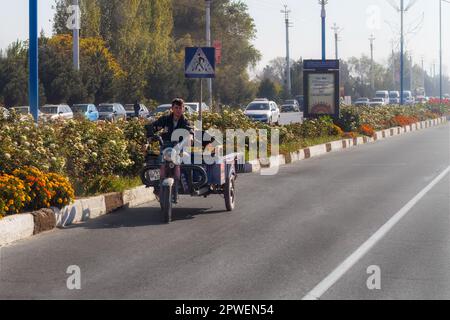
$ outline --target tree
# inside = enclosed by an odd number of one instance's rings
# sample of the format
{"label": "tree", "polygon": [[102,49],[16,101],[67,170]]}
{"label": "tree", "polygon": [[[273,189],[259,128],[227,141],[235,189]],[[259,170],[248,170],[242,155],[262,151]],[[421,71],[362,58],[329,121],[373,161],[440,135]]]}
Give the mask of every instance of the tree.
{"label": "tree", "polygon": [[[216,66],[216,77],[213,81],[214,99],[228,105],[248,103],[248,97],[252,97],[255,93],[255,88],[248,75],[248,68],[255,65],[260,58],[260,54],[252,44],[256,31],[253,19],[249,15],[247,5],[241,1],[221,0],[215,0],[212,4],[212,27],[212,39],[222,41],[222,63]],[[205,8],[203,0],[173,0],[174,35],[175,41],[188,37],[192,39],[192,45],[201,46],[205,44]],[[188,84],[189,96],[197,96],[198,87],[191,79]],[[238,89],[239,94],[235,95]]]}
{"label": "tree", "polygon": [[26,105],[28,98],[28,74],[27,53],[28,51],[22,42],[15,42],[7,48],[5,56],[0,55],[0,95],[6,107],[11,107],[19,105]]}
{"label": "tree", "polygon": [[40,73],[46,96],[51,103],[58,103],[63,102],[72,103],[88,101],[98,103],[107,101],[114,98],[117,84],[122,78],[124,73],[120,66],[106,47],[105,42],[97,38],[82,38],[80,42],[80,55],[81,67],[79,72],[73,69],[72,62],[72,53],[71,49],[72,39],[71,35],[57,35],[47,39],[41,39],[40,50]]}
{"label": "tree", "polygon": [[266,98],[270,100],[278,100],[279,96],[281,92],[281,86],[278,84],[269,79],[263,79],[260,83],[258,91],[258,96],[262,98]]}
{"label": "tree", "polygon": [[[117,87],[116,97],[123,101],[131,101],[148,97],[147,73],[156,71],[162,58],[167,60],[169,47],[171,43],[172,21],[171,0],[81,0],[80,4],[82,17],[82,28],[81,33],[83,37],[99,37],[104,40],[106,44],[124,71],[123,75]],[[71,0],[57,0],[54,30],[59,34],[65,34],[69,32],[65,26],[68,15],[65,11]]]}

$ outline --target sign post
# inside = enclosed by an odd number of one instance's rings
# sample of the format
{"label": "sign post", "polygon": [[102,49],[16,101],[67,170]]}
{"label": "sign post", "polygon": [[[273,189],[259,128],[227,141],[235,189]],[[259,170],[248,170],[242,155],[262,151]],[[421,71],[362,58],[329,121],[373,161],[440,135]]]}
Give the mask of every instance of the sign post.
{"label": "sign post", "polygon": [[38,13],[37,0],[29,0],[29,99],[30,111],[36,123],[38,123],[39,93],[38,70]]}
{"label": "sign post", "polygon": [[340,109],[340,93],[339,80],[340,60],[304,60],[304,81],[305,103],[305,117],[309,118],[314,117],[318,117],[328,115],[336,119],[339,117]]}
{"label": "sign post", "polygon": [[200,92],[199,119],[202,123],[202,119],[203,89],[203,78],[210,79],[215,78],[215,56],[216,52],[214,47],[186,47],[185,50],[185,78],[196,78],[200,79]]}

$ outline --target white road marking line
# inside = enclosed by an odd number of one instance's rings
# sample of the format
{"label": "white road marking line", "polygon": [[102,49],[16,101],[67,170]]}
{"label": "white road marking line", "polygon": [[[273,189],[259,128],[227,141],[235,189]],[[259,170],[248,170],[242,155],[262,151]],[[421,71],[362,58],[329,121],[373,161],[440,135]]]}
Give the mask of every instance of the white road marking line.
{"label": "white road marking line", "polygon": [[449,166],[427,186],[421,191],[401,209],[387,222],[374,234],[353,253],[345,260],[302,299],[303,300],[318,300],[328,290],[351,268],[366,254],[402,219],[426,194],[450,172],[450,166]]}

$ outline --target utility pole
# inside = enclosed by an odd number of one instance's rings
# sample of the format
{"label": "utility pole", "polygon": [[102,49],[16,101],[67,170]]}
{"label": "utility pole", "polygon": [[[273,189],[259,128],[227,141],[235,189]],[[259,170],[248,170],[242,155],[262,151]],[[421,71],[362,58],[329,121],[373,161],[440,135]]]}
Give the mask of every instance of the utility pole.
{"label": "utility pole", "polygon": [[286,91],[289,97],[291,96],[291,91],[292,87],[291,80],[291,75],[290,56],[290,50],[289,33],[289,29],[292,25],[290,23],[289,16],[290,10],[288,10],[288,5],[284,5],[285,9],[280,12],[285,15],[286,33],[286,87]]}
{"label": "utility pole", "polygon": [[398,88],[395,86],[397,85],[396,76],[396,71],[395,54],[395,47],[394,49],[395,44],[395,40],[393,40],[391,41],[392,45],[392,70],[393,82],[394,88]]}
{"label": "utility pole", "polygon": [[80,70],[79,50],[79,46],[80,24],[80,15],[79,0],[72,0],[73,8],[74,11],[75,9],[75,20],[73,24],[73,61],[74,69],[78,71]]}
{"label": "utility pole", "polygon": [[413,66],[413,61],[412,54],[410,54],[410,60],[409,58],[410,62],[410,90],[414,96],[414,83]]}
{"label": "utility pole", "polygon": [[400,8],[391,1],[390,2],[394,9],[400,12],[401,27],[400,42],[400,104],[403,105],[404,103],[404,99],[403,95],[404,89],[404,16],[406,11],[407,11],[417,3],[417,0],[411,0],[409,1],[407,6],[405,8],[405,0],[400,0]]}
{"label": "utility pole", "polygon": [[440,50],[439,54],[440,56],[440,82],[439,89],[440,103],[442,106],[443,96],[443,77],[442,70],[443,72],[442,61],[442,1],[444,0],[439,0],[439,26]]}
{"label": "utility pole", "polygon": [[321,5],[321,9],[322,29],[322,59],[323,61],[326,60],[326,12],[325,7],[327,3],[328,5],[328,0],[319,0],[319,4]]}
{"label": "utility pole", "polygon": [[376,40],[376,39],[372,33],[369,38],[370,43],[371,57],[371,84],[372,90],[375,90],[375,85],[374,68],[374,40]]}
{"label": "utility pole", "polygon": [[330,28],[334,31],[335,43],[335,59],[338,60],[339,60],[338,47],[338,43],[340,40],[339,36],[342,29],[338,27],[336,23],[334,23],[333,27]]}
{"label": "utility pole", "polygon": [[433,82],[432,80],[433,86],[433,96],[437,96],[438,93],[437,92],[436,87],[437,89],[436,76],[436,62],[437,61],[433,60],[432,70],[433,78]]}
{"label": "utility pole", "polygon": [[401,21],[401,43],[400,45],[401,49],[400,55],[401,53],[400,62],[400,105],[404,105],[404,11],[405,13],[404,6],[404,0],[400,0],[401,4],[400,3]]}
{"label": "utility pole", "polygon": [[421,59],[422,78],[422,84],[423,88],[424,96],[427,96],[425,86],[425,79],[426,75],[425,77],[424,61],[424,56],[422,56]]}
{"label": "utility pole", "polygon": [[[212,0],[205,0],[206,8],[206,43],[207,47],[211,47],[211,4]],[[213,103],[212,92],[212,80],[210,77],[207,81],[208,88],[209,94],[209,105],[211,108]]]}
{"label": "utility pole", "polygon": [[29,97],[30,111],[34,118],[36,125],[38,122],[39,94],[38,69],[38,4],[38,0],[29,0]]}

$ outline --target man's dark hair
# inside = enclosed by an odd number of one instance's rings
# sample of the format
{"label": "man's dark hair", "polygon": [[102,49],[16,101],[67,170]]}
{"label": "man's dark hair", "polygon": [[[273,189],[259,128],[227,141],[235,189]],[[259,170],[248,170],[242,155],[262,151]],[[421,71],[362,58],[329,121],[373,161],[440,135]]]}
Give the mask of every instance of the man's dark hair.
{"label": "man's dark hair", "polygon": [[177,98],[173,100],[172,103],[172,107],[176,105],[181,107],[182,106],[184,105],[184,100],[180,98]]}

